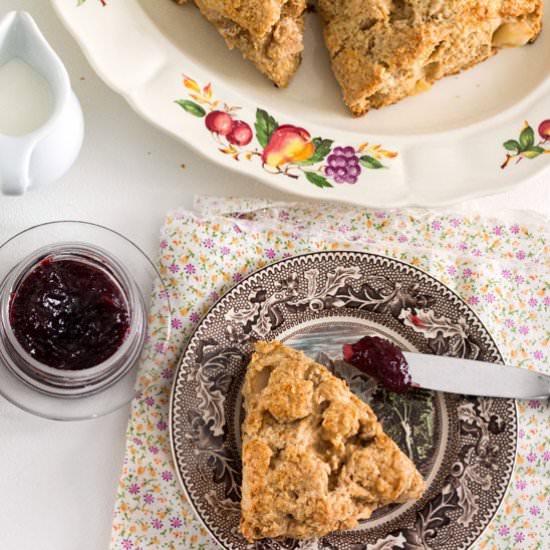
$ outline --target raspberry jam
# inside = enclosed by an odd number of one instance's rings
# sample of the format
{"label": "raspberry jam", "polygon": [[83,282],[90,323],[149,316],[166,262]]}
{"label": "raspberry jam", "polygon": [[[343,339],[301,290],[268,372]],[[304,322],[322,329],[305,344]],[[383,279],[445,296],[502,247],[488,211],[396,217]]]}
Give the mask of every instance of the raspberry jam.
{"label": "raspberry jam", "polygon": [[387,340],[376,336],[366,336],[354,344],[344,344],[343,349],[344,360],[365,373],[377,379],[389,390],[398,393],[404,393],[411,387],[412,383],[407,361],[399,348]]}
{"label": "raspberry jam", "polygon": [[130,319],[128,303],[120,286],[114,277],[106,270],[85,259],[47,256],[39,261],[20,282],[10,297],[9,320],[16,339],[26,352],[35,360],[50,367],[67,370],[82,370],[98,365],[113,355],[122,345],[129,331]]}
{"label": "raspberry jam", "polygon": [[[61,221],[34,226],[14,236],[0,247],[0,394],[25,411],[53,420],[79,420],[97,417],[115,410],[128,403],[135,395],[137,369],[148,335],[153,342],[151,346],[157,364],[161,364],[169,337],[170,318],[161,340],[148,332],[147,302],[153,290],[159,294],[165,290],[157,270],[144,253],[133,243],[120,234],[102,226],[85,222]],[[166,298],[160,309],[170,312],[169,302]]]}

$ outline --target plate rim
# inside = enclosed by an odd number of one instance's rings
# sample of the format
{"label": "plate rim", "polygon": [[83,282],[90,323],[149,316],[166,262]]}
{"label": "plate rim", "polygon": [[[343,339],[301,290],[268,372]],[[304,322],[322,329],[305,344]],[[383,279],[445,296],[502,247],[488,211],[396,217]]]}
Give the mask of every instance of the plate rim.
{"label": "plate rim", "polygon": [[[216,154],[217,148],[202,148],[203,138],[193,139],[183,123],[184,132],[180,132],[155,118],[148,110],[139,104],[138,97],[152,80],[152,76],[141,80],[137,86],[129,89],[115,83],[100,56],[95,53],[91,42],[83,37],[64,12],[68,0],[49,0],[56,14],[78,45],[97,76],[116,93],[122,96],[135,113],[154,127],[188,147],[195,153],[218,166],[284,193],[289,193],[299,197],[320,200],[330,200],[348,204],[355,204],[375,208],[400,207],[443,207],[457,204],[462,201],[476,199],[506,192],[524,184],[550,170],[550,163],[539,158],[529,165],[529,170],[520,172],[516,170],[513,177],[494,184],[497,178],[488,174],[484,177],[484,187],[455,192],[450,195],[431,198],[425,189],[419,193],[408,187],[391,199],[363,198],[370,191],[368,186],[388,184],[387,180],[376,180],[377,176],[371,175],[367,183],[363,182],[361,192],[350,192],[347,196],[337,190],[345,189],[336,183],[336,195],[323,195],[320,189],[311,184],[305,184],[301,176],[299,186],[275,177],[269,172],[256,170],[255,166],[232,162],[227,156]],[[330,127],[323,124],[316,124],[314,129],[333,133],[339,137],[357,138],[361,135],[378,140],[382,139],[389,143],[393,141],[403,160],[417,142],[453,142],[453,137],[478,135],[482,129],[493,133],[497,128],[514,123],[515,133],[519,129],[528,109],[540,103],[550,113],[550,73],[537,86],[521,99],[490,117],[451,130],[399,136],[395,134],[362,134],[356,131]],[[243,96],[243,111],[260,107],[253,98],[248,101],[239,91],[220,83],[218,87],[238,98]],[[273,109],[274,114],[281,115],[286,124],[304,125],[312,129],[314,125],[301,121],[278,109]],[[395,172],[400,172],[398,186],[408,182],[410,178],[406,176],[405,164],[410,164],[411,157],[408,162],[396,167]],[[148,18],[146,10],[134,0],[135,5],[131,9],[136,9]],[[162,68],[173,66],[168,56],[164,54]],[[465,182],[473,176],[475,171],[464,174],[461,181]],[[433,179],[444,180],[445,173],[437,173]],[[197,73],[207,72],[204,68],[197,66]],[[540,122],[537,116],[532,125],[537,126]],[[194,70],[194,62],[190,61],[188,66]],[[460,149],[457,141],[453,150]],[[175,69],[181,75],[181,68]],[[263,103],[261,107],[269,107]]]}
{"label": "plate rim", "polygon": [[[206,530],[211,538],[224,550],[233,550],[222,542],[202,517],[192,498],[178,466],[177,455],[175,447],[174,422],[176,388],[184,357],[187,352],[192,339],[206,320],[221,301],[252,277],[265,270],[279,264],[295,260],[299,258],[324,254],[337,255],[342,253],[351,255],[356,254],[388,260],[419,272],[439,284],[467,308],[487,334],[491,344],[493,345],[502,364],[504,364],[504,357],[498,344],[489,330],[474,309],[454,290],[424,269],[398,259],[381,254],[357,250],[338,249],[307,252],[279,259],[252,271],[225,291],[208,309],[196,325],[189,337],[178,359],[170,389],[168,420],[171,456],[180,488],[183,491],[195,517]],[[517,467],[517,457],[519,441],[518,408],[517,400],[510,400],[505,401],[513,401],[513,408],[514,420],[516,428],[514,442],[514,458],[508,479],[504,488],[501,499],[487,523],[477,536],[465,550],[471,550],[485,533],[493,520],[503,506],[506,494],[512,483],[514,473]]]}

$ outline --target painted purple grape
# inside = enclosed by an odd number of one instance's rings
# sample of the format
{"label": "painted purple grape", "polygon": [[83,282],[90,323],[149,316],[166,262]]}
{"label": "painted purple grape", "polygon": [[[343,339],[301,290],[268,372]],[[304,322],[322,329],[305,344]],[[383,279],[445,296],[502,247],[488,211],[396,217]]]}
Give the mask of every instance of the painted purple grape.
{"label": "painted purple grape", "polygon": [[327,158],[327,164],[324,170],[326,176],[333,179],[337,184],[348,183],[353,184],[357,182],[362,170],[355,149],[350,146],[343,147],[337,146]]}

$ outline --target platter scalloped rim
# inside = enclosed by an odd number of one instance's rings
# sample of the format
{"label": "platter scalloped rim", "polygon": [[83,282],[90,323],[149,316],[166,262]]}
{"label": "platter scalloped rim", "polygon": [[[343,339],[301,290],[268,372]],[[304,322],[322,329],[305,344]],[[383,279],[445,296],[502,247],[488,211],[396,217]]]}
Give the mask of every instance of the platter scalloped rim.
{"label": "platter scalloped rim", "polygon": [[[474,89],[476,80],[499,71],[506,61],[506,51],[487,63],[485,76],[478,67],[459,76],[456,85],[448,78],[419,100],[415,97],[367,116],[364,121],[348,120],[337,108],[328,114],[309,107],[305,117],[307,98],[295,102],[296,90],[302,91],[304,76],[289,97],[276,90],[264,92],[257,99],[247,92],[256,83],[246,62],[234,58],[247,84],[241,88],[225,75],[216,74],[209,57],[205,63],[175,45],[160,28],[165,22],[152,20],[149,13],[151,0],[117,2],[50,0],[60,18],[79,44],[97,74],[112,88],[123,96],[135,111],[148,121],[220,165],[256,179],[279,190],[311,198],[340,201],[374,207],[440,206],[509,189],[550,167],[550,92],[550,58],[536,66],[541,74],[527,75],[537,82],[525,95],[514,97],[497,112],[485,117],[477,111],[475,96],[462,105],[465,125],[438,126],[434,118],[434,130],[415,134],[414,128],[392,133],[383,132],[383,116],[413,118],[421,106],[429,119],[432,110],[442,115],[454,106],[436,107],[444,88],[450,94]],[[205,124],[208,114],[217,110],[226,110],[242,123],[239,133],[228,138]],[[274,133],[304,142],[298,155],[270,156]],[[529,51],[532,60],[550,46],[550,36],[546,29]],[[508,77],[512,88],[516,85],[515,71],[528,66],[526,53],[514,53],[515,64]],[[160,12],[173,17],[175,7],[167,1]],[[323,72],[323,87],[335,86]],[[223,47],[214,38],[208,48]],[[371,132],[369,117],[378,121]],[[275,127],[263,124],[273,119]]]}

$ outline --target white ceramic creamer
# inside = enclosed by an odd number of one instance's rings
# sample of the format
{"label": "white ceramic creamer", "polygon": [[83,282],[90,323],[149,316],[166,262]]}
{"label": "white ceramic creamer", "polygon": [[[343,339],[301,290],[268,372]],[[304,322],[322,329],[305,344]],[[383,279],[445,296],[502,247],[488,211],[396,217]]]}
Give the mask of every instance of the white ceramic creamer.
{"label": "white ceramic creamer", "polygon": [[0,133],[10,136],[21,136],[32,132],[44,125],[53,113],[53,95],[47,81],[29,65],[19,58],[15,58],[0,66]]}
{"label": "white ceramic creamer", "polygon": [[81,148],[84,130],[83,118],[80,105],[71,87],[67,71],[58,57],[43,36],[30,15],[24,12],[10,12],[0,22],[0,188],[3,194],[16,195],[49,184],[62,176],[74,162]]}

